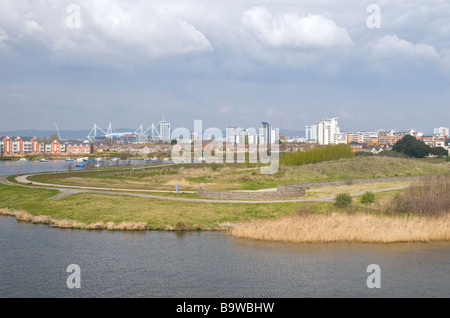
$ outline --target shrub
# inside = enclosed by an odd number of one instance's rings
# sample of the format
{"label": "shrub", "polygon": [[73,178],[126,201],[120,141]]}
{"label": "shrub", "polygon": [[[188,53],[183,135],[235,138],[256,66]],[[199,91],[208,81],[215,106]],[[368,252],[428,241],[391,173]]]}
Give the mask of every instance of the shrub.
{"label": "shrub", "polygon": [[448,195],[450,192],[450,176],[436,176],[425,179],[422,183],[412,185],[404,192],[395,196],[391,202],[386,205],[386,212],[394,214],[405,213],[423,216],[438,216],[446,214],[450,214],[450,196]]}
{"label": "shrub", "polygon": [[367,191],[369,192],[365,192],[361,198],[361,203],[366,204],[370,204],[375,202],[375,194],[373,192]]}
{"label": "shrub", "polygon": [[335,197],[335,201],[334,204],[339,208],[347,207],[347,206],[351,204],[352,200],[352,197],[347,193],[340,193]]}

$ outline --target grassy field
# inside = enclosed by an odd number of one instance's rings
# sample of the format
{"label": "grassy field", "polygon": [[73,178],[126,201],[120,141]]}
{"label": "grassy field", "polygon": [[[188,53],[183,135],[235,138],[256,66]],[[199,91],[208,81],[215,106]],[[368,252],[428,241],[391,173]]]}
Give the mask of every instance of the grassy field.
{"label": "grassy field", "polygon": [[[438,239],[448,239],[450,217],[446,216],[433,224],[427,216],[419,215],[409,216],[409,207],[405,207],[405,201],[411,201],[421,188],[399,190],[377,193],[375,203],[368,205],[359,203],[359,197],[354,197],[352,206],[343,210],[335,207],[332,202],[304,202],[243,204],[175,201],[104,193],[79,193],[53,199],[60,191],[54,190],[0,185],[0,214],[13,215],[18,219],[38,223],[45,223],[60,227],[88,229],[135,230],[228,230],[237,237],[292,241],[301,241],[298,237],[309,238],[302,241],[329,241],[324,234],[335,233],[333,240],[348,240],[371,241],[367,238],[362,238],[355,233],[371,233],[373,241],[384,241],[407,240],[408,235],[423,233],[415,240]],[[281,167],[276,175],[260,175],[258,167],[243,165],[179,165],[154,168],[134,172],[129,168],[119,167],[96,171],[90,170],[78,172],[52,173],[34,175],[31,180],[56,184],[153,190],[158,189],[174,190],[174,184],[180,184],[180,190],[194,190],[201,186],[210,189],[253,189],[268,188],[300,181],[304,182],[366,178],[426,175],[450,176],[450,163],[397,158],[360,157],[356,158],[299,166]],[[332,197],[339,193],[356,193],[410,185],[408,182],[351,184],[339,186],[308,189],[305,199]],[[444,193],[438,191],[426,192],[427,204],[438,201],[437,197],[447,196],[448,189],[443,187]],[[395,227],[407,231],[396,237],[380,230],[393,231]],[[309,234],[298,234],[305,225],[320,232]],[[181,197],[195,198],[195,194],[177,194]],[[387,206],[396,213],[392,214],[385,213]]]}
{"label": "grassy field", "polygon": [[57,200],[49,200],[59,192],[57,190],[33,189],[0,185],[0,208],[5,209],[4,214],[8,214],[8,211],[19,211],[26,212],[32,216],[39,216],[44,215],[55,220],[77,221],[73,227],[86,228],[93,224],[113,222],[116,226],[125,223],[144,223],[148,229],[186,229],[193,230],[198,229],[217,230],[226,228],[228,224],[238,221],[247,221],[260,218],[272,218],[295,213],[298,209],[299,203],[261,204],[228,204],[193,202],[180,202],[119,195],[84,193],[70,195]]}
{"label": "grassy field", "polygon": [[[59,193],[59,190],[54,190],[19,187],[0,185],[0,209],[3,209],[3,214],[14,215],[18,212],[19,219],[41,223],[46,222],[57,226],[79,228],[107,228],[107,223],[113,229],[119,229],[121,224],[128,224],[132,230],[137,224],[141,224],[138,229],[167,230],[223,230],[238,222],[247,222],[259,219],[272,220],[284,216],[295,215],[301,210],[307,210],[314,214],[320,214],[338,211],[332,202],[304,202],[257,204],[214,203],[174,201],[119,195],[91,193],[83,193],[68,195],[56,200],[51,199]],[[387,193],[377,194],[377,203],[381,204],[392,197],[400,191],[392,191]],[[327,191],[313,196],[317,197],[330,196]],[[350,186],[341,186],[333,190],[338,192]],[[362,206],[354,209],[363,211],[366,207]],[[371,184],[366,186],[375,186]]]}
{"label": "grassy field", "polygon": [[450,163],[444,162],[435,163],[428,161],[413,159],[378,157],[358,157],[356,158],[298,166],[281,166],[276,174],[270,175],[262,175],[259,171],[259,167],[233,164],[214,165],[206,164],[186,164],[161,167],[150,166],[144,170],[134,170],[122,167],[102,169],[96,171],[90,170],[37,175],[32,177],[32,181],[54,184],[125,189],[173,190],[177,183],[180,190],[193,191],[202,188],[213,190],[251,190],[276,187],[277,185],[301,182],[311,182],[333,180],[342,180],[368,178],[418,176],[425,175],[450,175]]}

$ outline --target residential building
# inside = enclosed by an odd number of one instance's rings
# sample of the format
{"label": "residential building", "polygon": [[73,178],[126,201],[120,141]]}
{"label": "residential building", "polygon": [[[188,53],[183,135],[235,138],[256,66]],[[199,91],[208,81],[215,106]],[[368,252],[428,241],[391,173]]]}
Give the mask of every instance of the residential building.
{"label": "residential building", "polygon": [[160,137],[162,141],[170,141],[171,139],[171,127],[170,123],[164,120],[163,120],[159,122],[159,129]]}
{"label": "residential building", "polygon": [[7,155],[10,156],[14,155],[18,155],[35,154],[40,152],[37,151],[38,145],[36,137],[23,137],[18,136],[14,137],[7,136],[0,138],[0,144],[3,150],[3,155]]}
{"label": "residential building", "polygon": [[320,145],[337,144],[338,142],[338,136],[340,132],[338,125],[337,118],[326,118],[321,121],[317,122],[316,129],[317,143]]}
{"label": "residential building", "polygon": [[423,133],[419,132],[415,129],[413,129],[398,131],[392,129],[390,130],[378,130],[378,139],[377,143],[382,144],[393,145],[405,136],[408,135],[414,136],[416,138],[420,140],[422,139]]}
{"label": "residential building", "polygon": [[362,143],[362,134],[357,132],[348,132],[347,135],[347,144],[349,144],[353,142]]}
{"label": "residential building", "polygon": [[353,141],[348,144],[354,153],[355,152],[359,152],[363,151],[363,144],[360,143],[355,141]]}
{"label": "residential building", "polygon": [[21,136],[13,137],[8,136],[0,138],[1,155],[12,156],[16,156],[36,154],[40,154],[63,155],[68,152],[67,149],[75,148],[75,145],[77,149],[76,153],[85,154],[91,154],[91,148],[90,144],[86,143],[87,144],[80,143],[78,146],[75,142],[69,143],[62,143],[57,140],[52,141],[51,143],[45,144],[43,142],[39,142],[36,137],[19,137]]}
{"label": "residential building", "polygon": [[92,151],[91,146],[89,143],[75,143],[71,142],[73,143],[67,143],[60,146],[64,147],[65,153],[66,154],[91,154]]}
{"label": "residential building", "polygon": [[450,136],[450,132],[449,128],[445,127],[437,127],[439,128],[434,128],[434,134],[436,135],[445,137]]}
{"label": "residential building", "polygon": [[262,136],[261,143],[268,144],[266,145],[272,144],[272,124],[270,124],[266,122],[262,122],[262,127],[261,134]]}
{"label": "residential building", "polygon": [[317,143],[317,126],[315,125],[306,125],[305,128],[305,137],[307,142],[310,142]]}

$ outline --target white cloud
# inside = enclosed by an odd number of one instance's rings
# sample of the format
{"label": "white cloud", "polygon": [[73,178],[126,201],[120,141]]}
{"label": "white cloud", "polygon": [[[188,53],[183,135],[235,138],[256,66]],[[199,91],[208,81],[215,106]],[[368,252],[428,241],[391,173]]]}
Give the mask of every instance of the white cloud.
{"label": "white cloud", "polygon": [[386,35],[375,42],[368,44],[372,57],[377,59],[392,58],[415,58],[423,60],[439,60],[440,56],[434,47],[426,44],[418,43],[413,43],[403,39],[401,39],[396,35]]}
{"label": "white cloud", "polygon": [[129,49],[135,49],[134,54],[144,53],[151,57],[159,57],[179,55],[194,52],[205,52],[213,50],[208,38],[191,24],[164,6],[141,3],[128,6],[124,3],[120,5],[116,3],[111,4],[111,1],[88,1],[86,4],[86,16],[88,27],[99,34],[100,39],[107,43],[112,43],[118,47]]}
{"label": "white cloud", "polygon": [[9,37],[5,30],[4,31],[1,27],[0,30],[0,43],[5,41],[6,39],[7,41]]}
{"label": "white cloud", "polygon": [[272,47],[314,48],[327,48],[351,45],[353,42],[345,29],[340,27],[333,21],[321,15],[309,14],[305,16],[300,16],[294,13],[287,13],[274,17],[270,11],[264,6],[259,6],[251,9],[245,12],[242,17],[242,23],[248,30],[254,33],[263,44]]}
{"label": "white cloud", "polygon": [[[80,0],[76,3],[80,7],[81,28],[69,28],[66,22],[71,14],[67,9],[69,3],[39,0],[18,2],[5,0],[5,10],[0,15],[0,26],[7,30],[12,44],[29,43],[37,43],[45,47],[57,58],[68,58],[100,56],[104,55],[137,58],[156,58],[181,55],[191,53],[200,53],[212,51],[212,47],[207,37],[191,23],[177,14],[174,10],[170,10],[162,3],[109,0]],[[5,32],[0,32],[0,43],[4,37]]]}

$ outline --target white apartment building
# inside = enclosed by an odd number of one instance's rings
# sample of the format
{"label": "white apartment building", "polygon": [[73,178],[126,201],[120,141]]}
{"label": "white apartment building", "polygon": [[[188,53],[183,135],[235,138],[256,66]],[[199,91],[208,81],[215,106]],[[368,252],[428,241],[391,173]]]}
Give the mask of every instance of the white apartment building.
{"label": "white apartment building", "polygon": [[434,128],[434,134],[438,136],[450,136],[450,132],[449,128],[445,127],[437,127],[439,128]]}
{"label": "white apartment building", "polygon": [[317,141],[317,134],[316,136],[317,130],[317,126],[315,125],[306,125],[305,128],[305,138],[307,142],[312,142],[316,143]]}
{"label": "white apartment building", "polygon": [[340,130],[338,126],[338,118],[326,118],[321,121],[317,122],[316,128],[316,132],[317,142],[319,145],[338,144],[339,138]]}
{"label": "white apartment building", "polygon": [[160,137],[162,141],[170,141],[171,139],[171,126],[169,122],[163,120],[159,122],[159,129]]}

